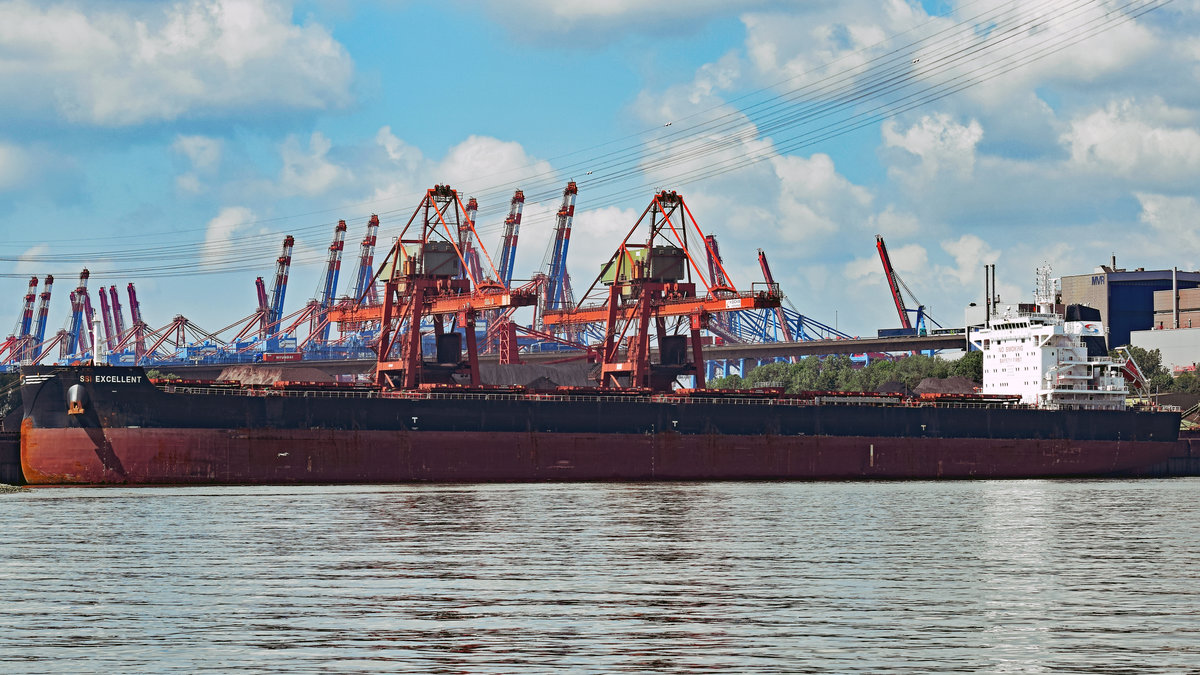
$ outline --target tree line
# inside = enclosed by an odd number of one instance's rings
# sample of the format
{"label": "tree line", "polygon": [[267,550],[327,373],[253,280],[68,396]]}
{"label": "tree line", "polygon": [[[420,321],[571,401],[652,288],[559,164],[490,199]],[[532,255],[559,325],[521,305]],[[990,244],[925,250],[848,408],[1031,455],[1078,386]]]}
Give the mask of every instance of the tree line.
{"label": "tree line", "polygon": [[953,361],[934,356],[915,354],[893,360],[877,359],[862,367],[857,367],[848,355],[803,358],[794,363],[778,362],[761,365],[749,371],[745,376],[729,375],[711,380],[706,384],[709,389],[740,389],[782,385],[790,393],[805,391],[875,391],[885,384],[898,382],[913,390],[925,378],[965,377],[977,383],[982,382],[982,353],[974,350]]}
{"label": "tree line", "polygon": [[[709,389],[741,389],[781,385],[790,393],[802,391],[874,391],[886,383],[900,382],[912,390],[925,378],[965,377],[977,383],[982,383],[982,352],[972,351],[953,361],[917,354],[893,360],[875,360],[863,367],[857,367],[847,355],[802,358],[795,363],[779,362],[761,365],[749,371],[745,376],[731,375],[712,379],[706,384]],[[1150,392],[1174,392],[1200,395],[1200,375],[1188,372],[1173,376],[1163,365],[1160,350],[1128,346],[1127,350],[1147,378]],[[1124,354],[1114,351],[1109,356],[1124,360]]]}

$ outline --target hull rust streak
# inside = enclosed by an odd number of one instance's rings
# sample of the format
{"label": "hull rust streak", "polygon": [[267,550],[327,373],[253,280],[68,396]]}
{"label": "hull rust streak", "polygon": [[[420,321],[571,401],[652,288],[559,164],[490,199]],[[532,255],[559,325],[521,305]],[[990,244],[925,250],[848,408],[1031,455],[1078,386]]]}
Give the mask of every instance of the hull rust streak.
{"label": "hull rust streak", "polygon": [[[1007,478],[1108,475],[1164,462],[1176,448],[1179,413],[1136,411],[1072,410],[1050,411],[1008,406],[936,406],[804,403],[766,398],[627,397],[606,395],[545,396],[510,394],[388,396],[379,392],[275,392],[223,389],[163,391],[149,382],[139,368],[39,367],[27,369],[21,457],[26,479],[32,484],[320,483],[658,480]],[[67,414],[73,386],[76,398],[83,396],[83,414]]]}

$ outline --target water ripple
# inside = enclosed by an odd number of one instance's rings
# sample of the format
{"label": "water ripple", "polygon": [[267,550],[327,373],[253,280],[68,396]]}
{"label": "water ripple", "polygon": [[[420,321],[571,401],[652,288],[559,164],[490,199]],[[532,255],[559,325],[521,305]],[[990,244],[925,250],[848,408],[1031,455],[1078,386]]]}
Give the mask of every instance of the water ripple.
{"label": "water ripple", "polygon": [[842,673],[1013,672],[1194,673],[1200,661],[1200,479],[1150,481],[1033,481],[922,483],[782,483],[40,489],[0,496],[0,671],[27,673],[126,672],[419,672],[423,673],[632,672]]}

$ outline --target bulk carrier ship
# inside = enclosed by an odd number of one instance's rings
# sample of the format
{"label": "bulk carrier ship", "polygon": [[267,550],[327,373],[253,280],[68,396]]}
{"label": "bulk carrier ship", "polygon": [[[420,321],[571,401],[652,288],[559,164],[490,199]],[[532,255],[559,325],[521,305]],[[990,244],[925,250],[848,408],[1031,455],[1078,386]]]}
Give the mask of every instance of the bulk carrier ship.
{"label": "bulk carrier ship", "polygon": [[[176,484],[714,480],[778,479],[811,480],[1108,476],[1164,462],[1176,450],[1180,413],[1126,408],[1126,364],[1088,353],[1086,338],[1098,322],[1065,321],[1045,304],[1013,316],[989,316],[989,326],[970,332],[970,342],[984,354],[984,389],[981,394],[915,398],[871,393],[704,390],[701,330],[714,312],[778,306],[777,287],[746,292],[701,276],[703,294],[689,276],[696,263],[687,248],[689,225],[705,240],[677,193],[660,192],[596,279],[604,301],[565,308],[542,311],[545,324],[565,331],[598,320],[606,328],[597,350],[597,388],[531,392],[519,387],[489,387],[480,383],[474,318],[539,301],[532,288],[511,289],[466,276],[461,233],[474,231],[470,221],[456,221],[461,205],[453,189],[431,188],[376,274],[385,289],[380,307],[350,306],[331,312],[331,320],[359,325],[374,320],[380,327],[375,383],[368,387],[279,383],[270,386],[150,380],[141,367],[98,366],[30,367],[22,371],[21,467],[29,484]],[[436,334],[437,355],[422,354],[419,325]],[[651,232],[641,245],[630,240],[645,219]],[[694,388],[676,389],[680,376],[694,377]],[[650,333],[657,333],[657,358],[650,350]]]}

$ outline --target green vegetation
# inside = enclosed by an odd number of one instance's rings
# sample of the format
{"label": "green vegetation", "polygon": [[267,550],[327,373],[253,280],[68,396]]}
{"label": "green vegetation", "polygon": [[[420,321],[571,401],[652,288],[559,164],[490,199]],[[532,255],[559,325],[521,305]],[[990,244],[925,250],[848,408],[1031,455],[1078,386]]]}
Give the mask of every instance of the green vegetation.
{"label": "green vegetation", "polygon": [[849,356],[839,355],[822,358],[805,358],[796,363],[777,362],[760,366],[748,372],[744,378],[734,375],[716,378],[708,383],[708,389],[733,389],[783,385],[789,393],[816,390],[873,391],[888,382],[899,382],[912,389],[927,377],[942,378],[960,376],[980,383],[982,379],[982,354],[976,351],[968,353],[954,361],[922,355],[913,355],[893,361],[877,360],[862,368],[855,368]]}
{"label": "green vegetation", "polygon": [[173,380],[183,379],[180,376],[170,373],[163,372],[156,369],[152,369],[145,372],[148,379]]}
{"label": "green vegetation", "polygon": [[[925,378],[965,377],[977,383],[982,383],[982,352],[972,351],[953,361],[922,355],[907,356],[893,361],[877,360],[862,368],[855,368],[848,356],[841,355],[822,358],[810,357],[795,363],[776,362],[754,368],[744,377],[733,375],[713,379],[706,384],[709,389],[741,389],[782,385],[789,393],[818,390],[873,391],[888,382],[900,382],[912,390]],[[1126,348],[1147,378],[1150,392],[1174,392],[1200,395],[1200,374],[1186,373],[1173,377],[1162,364],[1161,351],[1131,346]],[[1124,359],[1123,353],[1112,351],[1110,357]]]}

